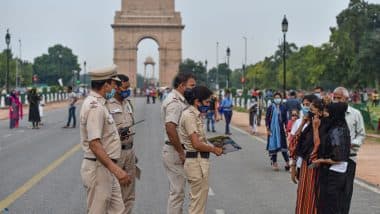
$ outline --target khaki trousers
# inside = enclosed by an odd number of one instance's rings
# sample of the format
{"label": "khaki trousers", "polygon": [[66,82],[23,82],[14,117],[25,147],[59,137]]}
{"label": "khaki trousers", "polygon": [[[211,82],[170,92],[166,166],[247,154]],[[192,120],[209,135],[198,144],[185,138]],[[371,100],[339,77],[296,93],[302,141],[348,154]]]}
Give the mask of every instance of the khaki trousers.
{"label": "khaki trousers", "polygon": [[125,207],[125,213],[127,214],[131,214],[132,212],[135,200],[135,192],[136,164],[136,158],[135,153],[133,149],[128,149],[130,150],[122,150],[121,152],[121,156],[118,162],[118,165],[127,172],[130,177],[131,177],[132,181],[130,185],[121,185],[122,200],[123,200]]}
{"label": "khaki trousers", "polygon": [[186,158],[185,165],[184,163],[184,168],[190,188],[190,202],[188,210],[188,214],[204,214],[205,212],[208,195],[209,187],[208,181],[210,164],[208,159],[204,159],[199,156],[198,158]]}
{"label": "khaki trousers", "polygon": [[183,206],[185,195],[185,182],[186,182],[184,170],[183,165],[180,160],[179,156],[173,146],[168,145],[164,145],[162,152],[164,166],[167,173],[168,178],[169,182],[169,195],[167,205],[167,214],[182,214],[183,210]]}
{"label": "khaki trousers", "polygon": [[87,213],[92,214],[124,214],[124,204],[123,204],[119,182],[115,176],[106,168],[98,161],[92,161],[84,159],[82,163],[81,170],[81,175],[84,186],[87,192]]}

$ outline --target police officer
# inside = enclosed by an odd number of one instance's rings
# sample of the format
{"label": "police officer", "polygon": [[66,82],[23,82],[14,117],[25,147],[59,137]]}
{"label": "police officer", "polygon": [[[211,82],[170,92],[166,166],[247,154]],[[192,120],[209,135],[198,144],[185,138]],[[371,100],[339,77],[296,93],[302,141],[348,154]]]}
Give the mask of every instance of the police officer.
{"label": "police officer", "polygon": [[111,115],[105,106],[106,100],[112,97],[114,93],[114,82],[111,78],[116,75],[116,67],[110,68],[102,69],[89,72],[91,79],[91,86],[92,90],[87,98],[84,100],[80,115],[80,125],[81,141],[84,152],[84,157],[81,168],[81,175],[87,194],[87,213],[93,214],[116,213],[124,213],[124,205],[122,199],[120,185],[129,184],[130,178],[126,171],[125,171],[117,165],[117,161],[120,157],[121,149],[120,139],[116,125]]}
{"label": "police officer", "polygon": [[182,214],[184,198],[185,195],[184,190],[186,181],[183,166],[185,159],[185,154],[177,132],[177,126],[178,126],[181,114],[188,104],[183,96],[186,90],[191,90],[196,85],[195,77],[189,73],[178,73],[174,80],[174,89],[163,102],[161,108],[161,112],[164,123],[164,127],[166,131],[165,140],[165,144],[163,148],[162,153],[165,170],[166,170],[169,182],[169,195],[167,205],[167,214]]}
{"label": "police officer", "polygon": [[[129,100],[127,100],[130,95],[129,82],[129,78],[125,75],[120,74],[116,76],[121,80],[116,83],[116,92],[113,98],[108,101],[106,105],[110,112],[114,120],[116,125],[119,130],[127,127],[131,127],[134,123],[133,114],[131,104]],[[127,171],[130,177],[131,184],[127,185],[123,184],[121,187],[122,198],[125,206],[125,214],[131,214],[132,212],[135,199],[135,186],[136,164],[136,158],[135,153],[133,149],[133,138],[131,130],[126,136],[121,136],[121,156],[118,162],[119,167]]]}
{"label": "police officer", "polygon": [[211,151],[213,153],[219,157],[223,152],[222,148],[212,146],[208,144],[204,130],[204,123],[199,109],[210,105],[210,98],[212,93],[206,86],[197,86],[191,91],[184,93],[185,98],[190,105],[183,111],[179,125],[179,134],[181,142],[184,144],[186,151],[186,159],[184,165],[184,170],[187,177],[187,180],[190,185],[190,202],[188,212],[190,214],[204,214],[208,195],[209,187],[208,179],[209,175],[209,164],[210,166],[209,157]]}

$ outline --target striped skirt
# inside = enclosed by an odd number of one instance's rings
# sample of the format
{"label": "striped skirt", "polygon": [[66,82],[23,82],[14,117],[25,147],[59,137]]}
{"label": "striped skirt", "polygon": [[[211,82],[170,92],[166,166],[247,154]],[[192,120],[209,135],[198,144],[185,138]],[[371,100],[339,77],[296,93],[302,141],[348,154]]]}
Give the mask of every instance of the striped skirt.
{"label": "striped skirt", "polygon": [[296,214],[317,214],[317,200],[319,192],[316,186],[316,181],[318,172],[318,168],[309,169],[307,166],[307,161],[303,160],[299,174],[299,179],[297,193]]}

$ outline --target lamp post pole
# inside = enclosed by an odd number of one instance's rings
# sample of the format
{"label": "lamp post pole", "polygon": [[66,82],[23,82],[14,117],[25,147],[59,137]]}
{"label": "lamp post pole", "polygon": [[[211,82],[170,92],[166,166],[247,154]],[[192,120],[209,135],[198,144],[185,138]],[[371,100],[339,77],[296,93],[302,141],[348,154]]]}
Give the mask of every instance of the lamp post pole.
{"label": "lamp post pole", "polygon": [[285,14],[282,23],[282,30],[284,39],[283,42],[283,99],[286,99],[286,33],[288,30],[288,22],[286,17]]}
{"label": "lamp post pole", "polygon": [[216,89],[219,90],[219,42],[217,42],[216,47],[216,70],[217,68],[216,77]]}
{"label": "lamp post pole", "polygon": [[5,38],[7,46],[7,72],[6,83],[7,81],[6,86],[6,91],[8,95],[10,91],[9,90],[9,84],[10,86],[9,77],[9,57],[10,53],[9,53],[10,51],[9,46],[11,41],[11,37],[9,33],[9,29],[7,29],[7,32]]}
{"label": "lamp post pole", "polygon": [[16,88],[20,85],[19,80],[20,80],[19,73],[22,73],[22,58],[21,45],[22,47],[21,39],[19,39],[19,58],[18,63],[15,64],[17,65],[16,69],[17,67],[16,72]]}
{"label": "lamp post pole", "polygon": [[206,60],[205,59],[205,64],[206,78],[206,85],[208,85],[208,68],[207,70],[208,65],[208,61]]}
{"label": "lamp post pole", "polygon": [[243,82],[242,85],[243,91],[245,88],[245,72],[247,63],[247,37],[244,36],[243,39],[244,39],[245,51],[245,57],[243,67],[243,72],[242,70],[243,75],[242,80],[244,80],[244,81],[241,82]]}
{"label": "lamp post pole", "polygon": [[230,70],[229,72],[230,66],[230,59],[231,51],[229,47],[228,46],[226,51],[227,57],[227,67],[228,65],[227,70],[227,81],[226,88],[228,89],[230,86]]}

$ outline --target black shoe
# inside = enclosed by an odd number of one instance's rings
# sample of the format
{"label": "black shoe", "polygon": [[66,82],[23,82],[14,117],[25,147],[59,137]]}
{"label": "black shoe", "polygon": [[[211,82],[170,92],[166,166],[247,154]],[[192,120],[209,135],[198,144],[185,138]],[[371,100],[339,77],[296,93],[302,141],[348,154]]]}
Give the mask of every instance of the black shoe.
{"label": "black shoe", "polygon": [[212,130],[212,132],[217,132],[214,130]]}
{"label": "black shoe", "polygon": [[286,166],[284,167],[286,171],[289,171],[290,170],[290,166]]}

